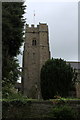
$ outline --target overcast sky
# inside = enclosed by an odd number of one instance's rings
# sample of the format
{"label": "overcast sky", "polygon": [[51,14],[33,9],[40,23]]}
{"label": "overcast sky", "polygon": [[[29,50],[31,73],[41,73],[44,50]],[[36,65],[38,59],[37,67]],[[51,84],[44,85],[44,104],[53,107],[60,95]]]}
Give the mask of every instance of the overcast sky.
{"label": "overcast sky", "polygon": [[49,32],[49,41],[50,45],[51,57],[56,58],[63,58],[64,60],[71,61],[78,61],[78,4],[77,0],[56,0],[58,2],[55,2],[55,0],[30,0],[26,0],[25,3],[27,6],[25,17],[27,19],[26,22],[28,24],[33,24],[34,22],[34,9],[35,11],[35,25],[39,24],[39,22],[42,23],[46,23],[48,24]]}

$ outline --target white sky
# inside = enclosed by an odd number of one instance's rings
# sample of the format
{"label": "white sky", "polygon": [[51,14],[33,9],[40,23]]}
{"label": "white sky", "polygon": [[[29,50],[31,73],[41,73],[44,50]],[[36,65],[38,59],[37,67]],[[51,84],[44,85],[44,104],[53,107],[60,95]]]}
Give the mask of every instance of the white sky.
{"label": "white sky", "polygon": [[39,22],[42,23],[47,23],[49,28],[49,41],[50,45],[51,57],[56,58],[61,58],[68,61],[78,61],[78,0],[25,0],[25,4],[27,5],[26,14],[24,15],[27,20],[26,21],[27,24],[33,24],[34,22],[34,9],[35,11],[35,25],[39,24]]}
{"label": "white sky", "polygon": [[31,2],[79,2],[80,0],[23,0],[30,3]]}

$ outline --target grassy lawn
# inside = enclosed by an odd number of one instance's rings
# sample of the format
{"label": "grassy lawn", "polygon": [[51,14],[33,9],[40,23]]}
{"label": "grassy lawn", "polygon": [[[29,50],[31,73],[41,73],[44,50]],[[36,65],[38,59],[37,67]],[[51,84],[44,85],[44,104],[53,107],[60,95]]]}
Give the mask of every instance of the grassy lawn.
{"label": "grassy lawn", "polygon": [[45,101],[48,102],[46,101],[50,102],[49,101],[53,102],[58,101],[63,101],[76,100],[80,100],[80,98],[59,98],[46,100],[40,99],[29,99],[25,97],[21,97],[17,98],[9,98],[5,99],[7,98],[3,99],[0,99],[0,101],[19,101],[17,100],[22,101],[29,102],[27,101],[37,102],[41,102]]}

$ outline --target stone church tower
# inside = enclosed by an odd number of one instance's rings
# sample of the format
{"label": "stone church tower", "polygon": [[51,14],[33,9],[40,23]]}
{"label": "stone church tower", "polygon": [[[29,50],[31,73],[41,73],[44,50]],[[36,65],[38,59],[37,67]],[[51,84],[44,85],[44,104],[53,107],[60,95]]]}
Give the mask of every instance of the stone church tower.
{"label": "stone church tower", "polygon": [[30,28],[28,24],[26,26],[25,41],[24,45],[23,60],[23,70],[22,85],[22,89],[24,96],[27,96],[29,98],[39,98],[37,99],[41,98],[40,83],[40,71],[42,66],[45,62],[46,61],[50,58],[49,44],[48,33],[48,26],[47,24],[43,24],[39,23],[40,24],[36,26],[38,27],[34,27],[34,25],[30,25],[32,26]]}

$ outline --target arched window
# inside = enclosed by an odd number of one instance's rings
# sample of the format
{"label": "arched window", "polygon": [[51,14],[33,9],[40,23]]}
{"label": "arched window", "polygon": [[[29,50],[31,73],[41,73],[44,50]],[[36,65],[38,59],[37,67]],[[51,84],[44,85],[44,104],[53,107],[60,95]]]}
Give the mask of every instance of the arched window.
{"label": "arched window", "polygon": [[32,45],[36,46],[36,40],[32,40]]}
{"label": "arched window", "polygon": [[34,45],[34,40],[32,40],[32,45]]}

